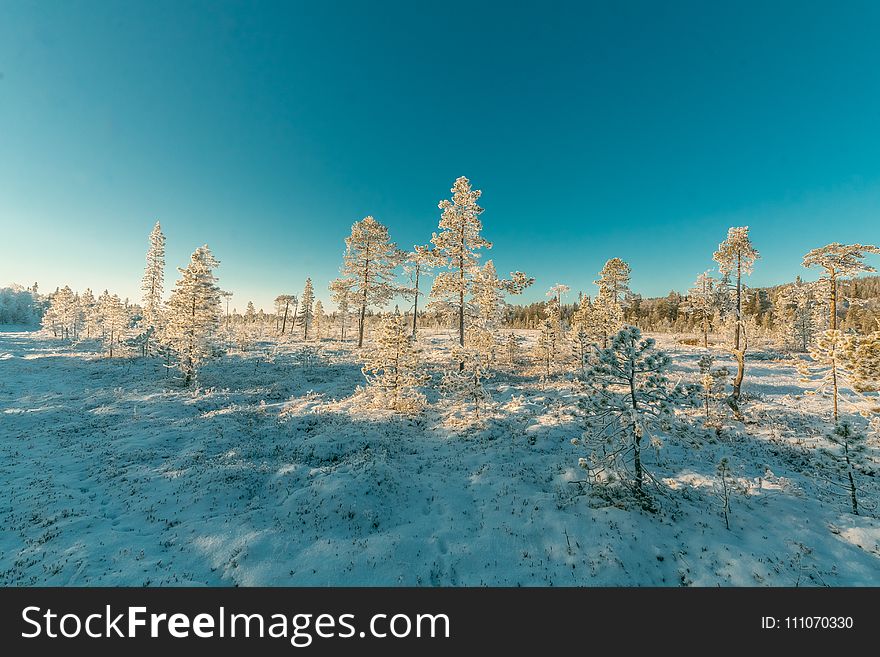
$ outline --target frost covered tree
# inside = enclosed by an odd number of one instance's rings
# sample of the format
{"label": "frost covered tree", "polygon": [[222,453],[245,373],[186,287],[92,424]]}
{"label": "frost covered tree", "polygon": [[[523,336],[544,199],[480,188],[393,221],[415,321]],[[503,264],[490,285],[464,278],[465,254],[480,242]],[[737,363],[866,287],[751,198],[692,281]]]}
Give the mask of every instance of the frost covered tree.
{"label": "frost covered tree", "polygon": [[[458,317],[459,346],[464,346],[467,307],[465,299],[472,281],[478,270],[479,249],[491,248],[492,244],[481,236],[482,224],[480,219],[483,209],[477,203],[481,195],[481,190],[473,190],[468,179],[462,176],[457,179],[451,189],[452,198],[442,200],[438,207],[442,210],[438,233],[434,233],[431,240],[447,270],[436,274],[432,285],[431,296],[449,305]],[[462,360],[460,368],[466,367]]]}
{"label": "frost covered tree", "polygon": [[595,481],[617,477],[641,497],[646,476],[650,477],[641,462],[642,442],[646,437],[659,447],[659,438],[655,432],[674,420],[677,408],[695,403],[696,387],[671,383],[666,374],[672,361],[665,353],[656,350],[654,339],[643,338],[640,329],[627,325],[613,337],[608,347],[599,350],[585,377],[586,394],[582,401],[587,414],[588,426],[582,443],[592,450],[587,458],[580,459],[580,464]]}
{"label": "frost covered tree", "polygon": [[412,335],[415,340],[417,333],[417,326],[419,298],[422,294],[420,288],[420,280],[422,276],[440,264],[439,254],[438,250],[430,245],[415,245],[412,252],[407,254],[404,266],[404,270],[410,277],[412,285],[407,292],[413,299]]}
{"label": "frost covered tree", "polygon": [[346,249],[341,270],[342,278],[352,281],[351,293],[359,307],[358,334],[358,347],[362,347],[367,309],[372,306],[383,306],[389,301],[397,290],[394,284],[395,270],[402,260],[402,254],[390,239],[388,229],[370,215],[352,225],[351,234],[345,239]]}
{"label": "frost covered tree", "polygon": [[837,450],[828,450],[837,463],[841,474],[845,476],[850,496],[851,507],[853,515],[859,515],[859,508],[857,491],[859,490],[855,482],[855,473],[861,468],[870,467],[870,459],[867,453],[865,435],[855,429],[849,421],[845,420],[836,423],[835,428],[829,436],[830,441],[837,446]]}
{"label": "frost covered tree", "polygon": [[608,260],[599,273],[599,278],[595,283],[599,289],[600,295],[619,305],[624,305],[631,294],[629,286],[631,274],[631,267],[623,260],[615,257]]}
{"label": "frost covered tree", "polygon": [[94,338],[98,336],[101,327],[100,314],[97,302],[91,289],[87,287],[80,297],[80,306],[83,319],[83,323],[82,328],[85,333],[86,339]]}
{"label": "frost covered tree", "polygon": [[317,300],[314,305],[314,316],[313,321],[314,333],[314,337],[319,340],[323,337],[326,321],[326,317],[321,300]]}
{"label": "frost covered tree", "polygon": [[309,330],[314,318],[314,293],[311,278],[307,278],[303,292],[300,298],[300,312],[299,323],[303,328],[304,332],[303,336],[307,340],[309,335]]}
{"label": "frost covered tree", "polygon": [[570,292],[570,287],[564,284],[557,283],[549,289],[546,295],[555,301],[555,306],[556,314],[555,319],[561,332],[562,329],[562,304],[563,296],[569,292]]}
{"label": "frost covered tree", "polygon": [[337,307],[337,313],[340,323],[340,336],[341,340],[345,340],[352,299],[354,282],[349,279],[340,278],[331,282],[329,287],[331,294],[331,299]]}
{"label": "frost covered tree", "polygon": [[707,270],[698,276],[692,288],[688,293],[688,310],[695,320],[701,322],[704,348],[708,348],[708,338],[711,320],[713,316],[715,307],[715,280]]}
{"label": "frost covered tree", "polygon": [[245,320],[248,325],[254,324],[256,320],[256,310],[254,305],[252,301],[248,301],[246,308],[245,315]]}
{"label": "frost covered tree", "polygon": [[818,313],[819,304],[813,284],[803,282],[799,276],[794,283],[787,287],[780,293],[779,304],[781,312],[780,325],[783,340],[788,344],[801,351],[806,352],[813,343],[822,323]]}
{"label": "frost covered tree", "polygon": [[48,309],[43,318],[43,327],[52,330],[54,334],[62,339],[76,339],[76,329],[80,311],[78,297],[68,285],[55,291],[51,297]]}
{"label": "frost covered tree", "polygon": [[[547,316],[542,322],[534,350],[540,369],[543,378],[548,380],[553,371],[558,356],[560,340],[559,325],[554,316]],[[555,309],[551,308],[549,313],[555,316]]]}
{"label": "frost covered tree", "polygon": [[[456,345],[452,352],[453,362],[458,362],[458,367],[446,372],[442,379],[440,389],[444,396],[456,403],[455,410],[471,411],[473,419],[480,421],[483,412],[492,400],[485,386],[485,381],[491,377],[491,356],[486,347],[479,344],[481,338],[479,336],[476,340],[472,339],[469,345],[464,347]],[[476,334],[486,339],[486,332]]]}
{"label": "frost covered tree", "polygon": [[845,350],[847,359],[850,364],[851,376],[851,382],[856,392],[875,392],[880,390],[880,329],[863,336],[855,334],[846,334]]}
{"label": "frost covered tree", "polygon": [[109,293],[106,289],[99,299],[98,304],[103,337],[103,344],[110,358],[114,357],[114,348],[122,344],[129,326],[130,318],[127,310],[118,295]]}
{"label": "frost covered tree", "polygon": [[285,334],[287,324],[291,305],[296,300],[296,296],[291,294],[282,294],[275,297],[276,311],[276,316],[279,318],[281,323],[280,330],[281,335]]}
{"label": "frost covered tree", "polygon": [[848,378],[851,364],[846,336],[842,331],[835,329],[828,329],[819,335],[810,352],[812,363],[801,361],[797,365],[805,383],[812,383],[815,387],[814,393],[830,392],[832,397],[834,422],[837,423],[839,416],[839,393],[842,380]]}
{"label": "frost covered tree", "polygon": [[699,379],[700,387],[698,395],[703,405],[705,416],[705,425],[710,427],[714,424],[718,429],[721,425],[715,421],[720,417],[717,408],[719,402],[725,398],[727,381],[730,375],[729,370],[725,367],[714,368],[715,358],[710,354],[704,354],[698,360],[698,366],[700,375]]}
{"label": "frost covered tree", "polygon": [[205,244],[192,253],[190,263],[184,268],[178,268],[180,276],[173,289],[167,304],[167,318],[161,337],[163,345],[175,359],[177,366],[183,374],[185,384],[189,385],[195,377],[201,362],[217,354],[216,334],[220,325],[221,313],[220,290],[213,272],[219,263]]}
{"label": "frost covered tree", "polygon": [[737,362],[737,372],[733,382],[733,390],[731,400],[733,407],[739,401],[745,366],[745,355],[748,344],[743,313],[742,277],[752,272],[754,263],[760,256],[749,239],[749,227],[729,227],[727,238],[719,244],[718,250],[713,254],[713,258],[718,264],[719,272],[723,275],[735,275],[734,337],[733,352]]}
{"label": "frost covered tree", "polygon": [[603,348],[608,346],[608,337],[619,331],[623,324],[624,315],[623,310],[631,295],[629,284],[631,272],[630,266],[619,258],[612,258],[606,262],[599,274],[599,279],[593,283],[599,288],[599,293],[592,307],[594,325],[599,329]]}
{"label": "frost covered tree", "polygon": [[147,333],[144,342],[144,355],[150,355],[150,336],[160,328],[163,306],[165,258],[165,249],[166,239],[162,231],[160,223],[157,221],[150,234],[145,267],[141,288],[143,295],[142,329]]}
{"label": "frost covered tree", "polygon": [[875,268],[867,265],[864,260],[867,254],[880,254],[880,248],[873,245],[852,244],[848,245],[835,242],[819,248],[813,249],[804,256],[803,263],[804,268],[818,267],[824,270],[820,278],[827,284],[827,294],[829,305],[829,326],[831,330],[837,329],[838,294],[838,282],[846,278],[854,277],[863,272],[875,272]]}
{"label": "frost covered tree", "polygon": [[473,277],[471,287],[474,303],[476,307],[476,320],[478,325],[486,330],[493,331],[500,327],[503,315],[503,310],[506,305],[501,282],[498,277],[493,261],[489,259],[482,268],[478,268]]}
{"label": "frost covered tree", "polygon": [[418,391],[418,387],[426,382],[428,378],[422,370],[418,351],[414,345],[412,337],[398,314],[389,314],[382,318],[371,347],[367,352],[362,370],[367,382],[367,390],[374,406],[405,413],[416,412],[425,406],[425,396]]}

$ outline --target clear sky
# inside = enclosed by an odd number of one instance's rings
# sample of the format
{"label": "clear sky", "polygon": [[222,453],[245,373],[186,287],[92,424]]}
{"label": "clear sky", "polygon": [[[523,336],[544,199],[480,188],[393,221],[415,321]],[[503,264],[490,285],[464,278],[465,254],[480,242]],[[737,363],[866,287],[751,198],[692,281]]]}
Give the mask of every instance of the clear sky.
{"label": "clear sky", "polygon": [[0,0],[0,283],[39,281],[44,290],[60,285],[111,289],[137,299],[148,232],[159,218],[168,237],[168,286],[195,247],[207,242],[221,262],[218,275],[240,310],[249,298],[268,309],[278,292],[299,292],[309,274],[323,297],[339,266],[350,223],[370,213],[386,224],[401,247],[427,242],[439,219],[438,203],[458,175],[467,175],[483,193],[485,235],[500,273],[520,268],[538,279],[526,300],[538,299],[556,281],[592,292],[591,283],[605,260],[618,255],[633,265],[633,289],[649,296],[687,288],[698,273],[712,266],[711,255],[729,225],[749,225],[762,256],[750,281],[753,286],[792,280],[806,251],[831,241],[880,243],[880,2],[382,2],[108,2]]}

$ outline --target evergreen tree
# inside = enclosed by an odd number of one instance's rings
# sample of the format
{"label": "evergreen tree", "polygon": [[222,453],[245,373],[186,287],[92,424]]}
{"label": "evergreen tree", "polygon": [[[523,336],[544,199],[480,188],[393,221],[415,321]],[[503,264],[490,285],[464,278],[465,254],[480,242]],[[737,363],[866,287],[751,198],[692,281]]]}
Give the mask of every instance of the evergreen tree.
{"label": "evergreen tree", "polygon": [[863,272],[873,272],[877,270],[863,262],[867,254],[880,254],[880,248],[873,245],[866,245],[856,244],[846,245],[835,242],[819,248],[813,249],[804,256],[803,263],[804,268],[818,267],[823,270],[821,278],[827,285],[827,295],[829,303],[829,325],[831,330],[837,330],[838,292],[838,282],[845,278],[853,277]]}
{"label": "evergreen tree", "polygon": [[727,238],[719,245],[719,249],[713,254],[713,258],[718,264],[719,271],[723,276],[735,274],[736,280],[735,320],[733,352],[737,361],[738,369],[733,384],[731,403],[735,407],[740,398],[742,381],[744,377],[745,361],[745,355],[748,344],[743,315],[742,290],[742,276],[751,273],[755,261],[760,257],[759,253],[753,246],[749,237],[749,227],[730,227]]}
{"label": "evergreen tree", "polygon": [[220,292],[213,271],[219,264],[205,244],[194,252],[186,268],[178,268],[181,277],[175,284],[167,305],[167,321],[161,336],[162,344],[174,357],[187,385],[191,383],[201,363],[206,359],[214,356],[219,349],[215,341],[220,322],[221,314]]}
{"label": "evergreen tree", "polygon": [[127,310],[118,296],[105,290],[99,300],[99,310],[103,336],[103,342],[110,358],[114,357],[114,348],[122,344],[129,326],[130,320]]}
{"label": "evergreen tree", "polygon": [[144,344],[144,354],[149,356],[150,346],[149,336],[156,332],[160,327],[162,319],[164,284],[165,250],[166,239],[162,231],[160,223],[157,221],[149,236],[149,245],[146,257],[146,264],[141,287],[143,294],[143,303],[142,326],[147,335]]}
{"label": "evergreen tree", "polygon": [[714,289],[716,280],[706,271],[698,276],[693,288],[688,292],[688,309],[695,321],[699,321],[702,327],[703,343],[704,348],[708,348],[708,338],[711,319],[714,313],[715,298]]}
{"label": "evergreen tree", "polygon": [[413,302],[412,335],[415,340],[417,333],[417,327],[419,298],[422,294],[420,290],[420,277],[440,264],[439,253],[437,249],[427,245],[415,245],[412,252],[407,255],[404,270],[410,277],[412,285],[407,292],[407,296],[412,296]]}
{"label": "evergreen tree", "polygon": [[[477,203],[482,191],[472,189],[469,180],[462,176],[457,179],[451,189],[452,200],[443,199],[438,205],[442,212],[439,224],[440,232],[434,234],[431,240],[448,270],[435,275],[430,296],[449,305],[458,317],[459,346],[465,346],[465,321],[467,309],[465,300],[470,284],[478,270],[477,262],[479,257],[478,249],[491,248],[492,244],[481,236],[482,224],[479,217],[484,210]],[[459,365],[462,370],[465,366],[463,360]]]}
{"label": "evergreen tree", "polygon": [[388,229],[371,216],[367,216],[362,220],[354,223],[349,237],[345,240],[346,248],[341,271],[344,279],[352,281],[351,293],[358,301],[360,308],[358,328],[358,347],[363,346],[365,319],[369,306],[383,306],[391,299],[396,290],[394,283],[395,270],[403,258],[402,254],[390,240]]}
{"label": "evergreen tree", "polygon": [[281,335],[285,334],[286,329],[288,322],[288,318],[291,304],[296,301],[296,296],[289,294],[282,294],[275,297],[276,311],[276,315],[279,319],[281,323],[280,330]]}
{"label": "evergreen tree", "polygon": [[421,370],[419,354],[415,348],[412,339],[399,314],[389,314],[382,319],[371,348],[367,351],[366,358],[362,371],[367,381],[367,389],[371,396],[373,405],[379,407],[406,413],[417,412],[425,405],[425,397],[416,389],[428,379]]}
{"label": "evergreen tree", "polygon": [[310,276],[306,281],[303,293],[301,294],[299,324],[303,327],[304,331],[303,337],[307,340],[309,335],[309,329],[312,323],[314,316],[314,292]]}
{"label": "evergreen tree", "polygon": [[643,339],[640,329],[627,325],[613,337],[608,347],[598,351],[595,363],[591,365],[585,378],[586,395],[582,401],[589,418],[589,427],[583,441],[591,450],[589,459],[581,459],[580,464],[597,480],[612,474],[623,477],[623,483],[631,487],[641,498],[646,474],[641,457],[642,441],[646,436],[659,446],[659,439],[651,433],[658,427],[673,420],[677,407],[694,404],[697,387],[670,383],[666,374],[672,361],[669,356],[655,349],[655,341],[649,338]]}
{"label": "evergreen tree", "polygon": [[340,337],[343,342],[346,338],[346,333],[350,310],[351,303],[353,295],[352,291],[354,284],[353,280],[341,278],[335,280],[330,284],[331,300],[336,304],[338,317],[340,321]]}

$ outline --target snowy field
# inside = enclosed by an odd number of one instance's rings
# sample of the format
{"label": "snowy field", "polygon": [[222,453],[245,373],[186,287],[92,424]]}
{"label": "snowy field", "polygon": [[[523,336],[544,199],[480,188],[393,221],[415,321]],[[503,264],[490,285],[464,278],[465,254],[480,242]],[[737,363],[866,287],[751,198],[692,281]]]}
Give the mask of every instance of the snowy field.
{"label": "snowy field", "polygon": [[[319,357],[303,353],[299,344],[262,344],[206,365],[195,389],[183,389],[157,359],[106,359],[87,343],[71,347],[36,332],[0,332],[0,585],[520,585],[801,586],[880,585],[880,522],[877,518],[878,478],[864,475],[859,480],[865,515],[851,515],[847,494],[822,447],[829,427],[830,401],[805,395],[791,357],[769,355],[746,362],[744,423],[731,423],[720,435],[698,428],[686,435],[666,436],[661,450],[645,449],[646,466],[666,483],[666,493],[655,493],[658,513],[605,505],[586,491],[577,459],[585,454],[570,439],[580,437],[576,388],[564,377],[545,385],[528,371],[502,368],[488,384],[495,405],[481,425],[470,427],[450,416],[449,405],[428,387],[429,411],[416,419],[361,408],[353,395],[364,380],[350,346],[324,340]],[[743,491],[731,499],[731,530],[725,528],[715,468],[722,455],[728,456]],[[678,377],[695,382],[698,348],[678,345],[665,335]],[[433,333],[422,340],[434,379],[447,359],[451,336]]]}

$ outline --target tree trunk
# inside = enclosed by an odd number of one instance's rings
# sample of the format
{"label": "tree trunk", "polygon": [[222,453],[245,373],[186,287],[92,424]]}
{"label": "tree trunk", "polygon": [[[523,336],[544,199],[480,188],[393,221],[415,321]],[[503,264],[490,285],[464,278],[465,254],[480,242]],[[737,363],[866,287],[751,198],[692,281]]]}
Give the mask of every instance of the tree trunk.
{"label": "tree trunk", "polygon": [[736,318],[735,341],[735,348],[738,352],[740,348],[740,334],[742,319],[741,277],[741,258],[740,254],[737,254],[737,271],[736,304]]}
{"label": "tree trunk", "polygon": [[417,328],[418,298],[419,296],[419,265],[416,263],[415,276],[415,290],[413,314],[412,335],[413,340],[416,340]]}
{"label": "tree trunk", "polygon": [[830,296],[830,329],[835,330],[837,326],[837,293],[836,272],[832,271],[830,274],[831,295]]}
{"label": "tree trunk", "polygon": [[744,360],[745,350],[738,350],[734,352],[737,363],[737,372],[733,384],[733,391],[732,395],[734,399],[738,401],[740,399],[741,387],[744,376]]}
{"label": "tree trunk", "polygon": [[289,301],[286,301],[285,304],[284,312],[282,321],[281,334],[284,335],[285,331],[289,305]]}
{"label": "tree trunk", "polygon": [[703,326],[704,348],[708,349],[708,339],[709,325],[708,316],[704,311]]}
{"label": "tree trunk", "polygon": [[838,403],[838,383],[837,370],[836,357],[832,362],[831,368],[832,372],[833,401],[833,414],[835,425],[838,421],[839,416]]}
{"label": "tree trunk", "polygon": [[359,321],[359,330],[358,347],[362,347],[363,343],[364,331],[365,316],[366,306],[366,297],[364,297],[364,300],[361,306]]}

